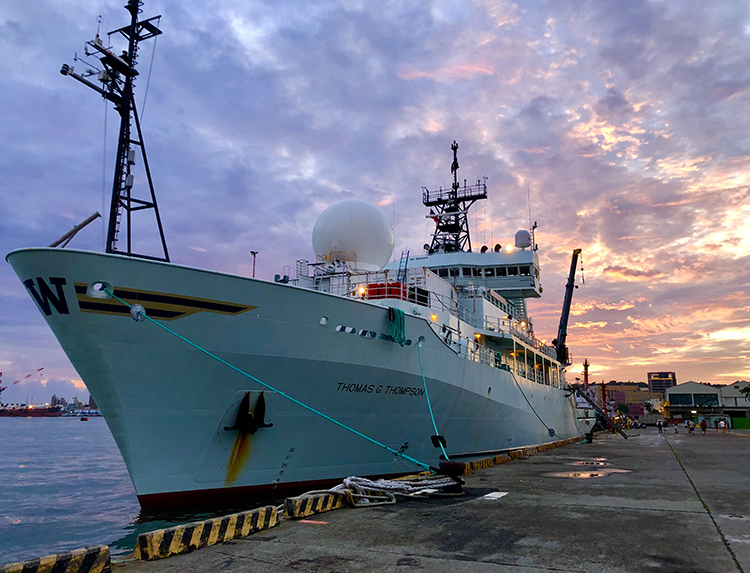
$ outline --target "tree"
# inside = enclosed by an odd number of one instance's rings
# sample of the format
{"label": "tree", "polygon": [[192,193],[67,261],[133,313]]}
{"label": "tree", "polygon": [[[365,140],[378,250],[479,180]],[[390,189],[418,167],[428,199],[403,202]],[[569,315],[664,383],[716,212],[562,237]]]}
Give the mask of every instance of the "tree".
{"label": "tree", "polygon": [[620,414],[621,415],[625,415],[629,414],[630,410],[629,406],[626,404],[620,404],[617,406],[617,410]]}

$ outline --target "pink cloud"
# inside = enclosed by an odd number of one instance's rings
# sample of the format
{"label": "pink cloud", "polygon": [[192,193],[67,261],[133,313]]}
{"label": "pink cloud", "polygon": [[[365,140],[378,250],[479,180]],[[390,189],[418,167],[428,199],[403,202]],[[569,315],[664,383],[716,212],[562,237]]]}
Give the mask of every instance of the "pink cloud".
{"label": "pink cloud", "polygon": [[473,63],[443,67],[433,71],[428,71],[404,66],[397,74],[399,78],[403,80],[426,79],[431,79],[439,81],[452,81],[458,79],[470,79],[478,75],[493,75],[495,72],[494,66],[485,62],[477,62]]}

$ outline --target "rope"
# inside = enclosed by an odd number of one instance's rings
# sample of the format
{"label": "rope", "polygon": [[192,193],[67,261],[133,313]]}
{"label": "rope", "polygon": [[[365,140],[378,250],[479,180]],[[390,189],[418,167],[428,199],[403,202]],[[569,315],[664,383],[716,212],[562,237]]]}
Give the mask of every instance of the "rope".
{"label": "rope", "polygon": [[548,431],[550,437],[556,437],[561,440],[564,439],[558,435],[548,426],[546,424],[536,411],[526,396],[522,388],[516,378],[515,374],[511,371],[511,375],[513,379],[525,400],[533,412],[542,424]]}
{"label": "rope", "polygon": [[392,307],[391,306],[389,310],[390,328],[390,334],[394,341],[403,347],[406,341],[405,330],[405,315],[403,310]]}
{"label": "rope", "polygon": [[[141,111],[141,120],[142,122],[145,115],[145,109],[150,82],[153,66],[156,44],[158,39],[158,35],[154,37],[154,41],[147,79]],[[160,23],[160,17],[157,21],[157,25],[161,24]]]}
{"label": "rope", "polygon": [[[322,417],[344,429],[398,456],[403,458],[428,471],[433,471],[430,466],[373,439],[352,428],[309,406],[251,375],[242,370],[205,349],[150,317],[144,312],[137,309],[137,315],[145,318],[200,351],[230,368],[240,374],[258,383],[264,387],[279,394],[279,395],[312,412]],[[117,296],[111,291],[105,288],[105,292],[128,307],[132,310],[133,306]]]}
{"label": "rope", "polygon": [[[421,341],[417,341],[417,349],[419,358],[420,370],[424,388],[429,411],[431,419],[435,434],[439,436],[439,432],[437,428],[435,419],[433,413],[430,400],[425,377],[423,370],[423,366],[421,354]],[[449,461],[449,458],[443,445],[441,441],[438,441],[439,444],[445,458],[445,459]]]}
{"label": "rope", "polygon": [[[344,479],[342,483],[328,490],[318,490],[305,493],[304,496],[319,494],[333,494],[345,497],[348,504],[354,508],[371,507],[396,504],[396,495],[412,497],[423,493],[430,494],[438,494],[437,490],[447,487],[454,486],[459,482],[453,478],[445,476],[427,475],[419,475],[391,480],[379,479],[375,481],[364,478],[353,476]],[[454,494],[440,492],[439,495],[463,495],[463,492]]]}

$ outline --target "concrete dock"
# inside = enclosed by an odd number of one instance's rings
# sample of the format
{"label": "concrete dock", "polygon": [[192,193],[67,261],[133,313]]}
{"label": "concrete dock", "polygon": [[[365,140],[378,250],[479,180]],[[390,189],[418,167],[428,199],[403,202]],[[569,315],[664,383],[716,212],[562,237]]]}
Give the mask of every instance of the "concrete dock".
{"label": "concrete dock", "polygon": [[[341,509],[299,520],[284,520],[274,529],[157,562],[129,561],[115,564],[113,570],[122,573],[155,573],[184,571],[335,572],[404,571],[468,572],[505,571],[721,572],[750,571],[750,430],[690,435],[682,428],[659,434],[655,428],[634,431],[628,440],[611,434],[599,435],[593,444],[574,444],[476,472],[466,478],[465,497],[406,500],[395,505],[365,509]],[[485,497],[496,491],[507,495]]]}

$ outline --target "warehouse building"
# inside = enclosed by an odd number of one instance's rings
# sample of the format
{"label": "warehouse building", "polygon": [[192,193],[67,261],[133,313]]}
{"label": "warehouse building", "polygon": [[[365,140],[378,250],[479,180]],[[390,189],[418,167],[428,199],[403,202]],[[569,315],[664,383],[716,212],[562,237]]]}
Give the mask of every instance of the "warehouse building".
{"label": "warehouse building", "polygon": [[750,385],[747,381],[743,381],[724,386],[714,386],[693,382],[688,382],[665,389],[665,403],[666,417],[676,419],[691,419],[698,423],[705,418],[710,427],[714,427],[722,419],[733,428],[750,428],[750,400],[740,391]]}

